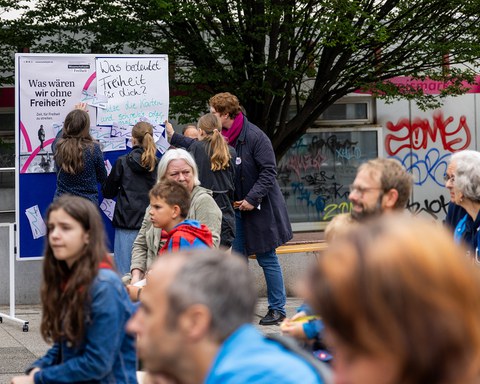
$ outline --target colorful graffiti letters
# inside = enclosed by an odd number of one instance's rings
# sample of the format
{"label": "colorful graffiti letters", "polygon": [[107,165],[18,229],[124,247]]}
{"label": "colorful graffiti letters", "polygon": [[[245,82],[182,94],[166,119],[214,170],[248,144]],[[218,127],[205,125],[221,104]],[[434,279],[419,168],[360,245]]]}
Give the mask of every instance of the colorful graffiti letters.
{"label": "colorful graffiti letters", "polygon": [[442,111],[436,111],[433,115],[433,127],[427,119],[416,118],[411,121],[407,118],[402,118],[395,124],[390,121],[386,123],[387,130],[395,133],[386,134],[385,141],[385,150],[390,156],[394,156],[399,153],[402,149],[414,149],[412,150],[426,149],[431,143],[437,143],[438,139],[441,141],[442,148],[447,151],[452,152],[468,148],[471,142],[471,133],[466,120],[466,116],[461,116],[457,125],[451,125],[455,119],[451,117],[444,118]]}
{"label": "colorful graffiti letters", "polygon": [[415,185],[423,185],[427,180],[431,179],[439,186],[444,187],[444,177],[448,163],[448,158],[452,155],[448,153],[442,155],[438,149],[432,148],[422,157],[415,153],[409,152],[402,158],[394,157],[399,160],[408,172],[412,173]]}

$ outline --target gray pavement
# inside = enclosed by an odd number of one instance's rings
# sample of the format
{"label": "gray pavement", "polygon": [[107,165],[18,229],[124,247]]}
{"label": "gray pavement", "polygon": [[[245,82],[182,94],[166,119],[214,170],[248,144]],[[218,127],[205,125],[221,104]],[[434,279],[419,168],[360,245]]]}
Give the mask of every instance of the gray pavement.
{"label": "gray pavement", "polygon": [[[0,326],[0,384],[8,384],[12,376],[23,374],[26,367],[37,358],[43,355],[48,348],[48,344],[41,338],[40,331],[41,309],[40,305],[17,305],[15,309],[15,316],[20,319],[29,322],[29,332],[23,332],[21,323],[4,318]],[[267,302],[266,298],[260,298],[257,306],[254,323],[258,329],[266,334],[280,333],[280,326],[259,326],[258,321],[267,313]],[[288,298],[286,309],[288,318],[295,314],[295,310],[303,301],[297,298]],[[10,310],[8,306],[0,306],[0,313],[9,314]]]}

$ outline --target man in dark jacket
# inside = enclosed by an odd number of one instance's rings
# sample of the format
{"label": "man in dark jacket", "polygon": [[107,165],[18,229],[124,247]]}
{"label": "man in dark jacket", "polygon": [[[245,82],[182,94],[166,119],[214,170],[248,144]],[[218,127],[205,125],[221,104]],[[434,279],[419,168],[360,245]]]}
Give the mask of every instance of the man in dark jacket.
{"label": "man in dark jacket", "polygon": [[236,224],[236,236],[232,246],[233,250],[246,256],[254,254],[265,275],[269,308],[268,312],[260,321],[260,325],[268,325],[277,324],[285,318],[285,308],[286,296],[282,273],[275,250],[279,246],[283,244],[292,238],[292,231],[285,202],[276,179],[277,173],[275,155],[270,141],[266,134],[256,126],[248,121],[241,111],[238,98],[230,93],[221,93],[214,96],[209,100],[210,111],[218,116],[222,123],[222,133],[228,140],[229,144],[235,148],[237,153],[236,162],[235,192]]}

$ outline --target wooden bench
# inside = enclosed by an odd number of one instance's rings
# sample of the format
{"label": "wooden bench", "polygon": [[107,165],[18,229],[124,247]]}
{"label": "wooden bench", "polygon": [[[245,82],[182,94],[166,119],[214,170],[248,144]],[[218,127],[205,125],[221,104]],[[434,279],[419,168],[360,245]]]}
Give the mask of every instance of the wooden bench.
{"label": "wooden bench", "polygon": [[[327,249],[327,245],[325,241],[319,241],[315,242],[308,242],[288,243],[277,248],[276,251],[277,255],[284,254],[300,253],[311,252],[319,252],[323,251]],[[254,255],[250,255],[249,258],[254,259],[257,257]]]}
{"label": "wooden bench", "polygon": [[327,246],[326,242],[322,241],[321,242],[303,243],[290,244],[288,243],[284,245],[277,248],[276,251],[277,254],[301,253],[306,252],[320,252],[326,250]]}

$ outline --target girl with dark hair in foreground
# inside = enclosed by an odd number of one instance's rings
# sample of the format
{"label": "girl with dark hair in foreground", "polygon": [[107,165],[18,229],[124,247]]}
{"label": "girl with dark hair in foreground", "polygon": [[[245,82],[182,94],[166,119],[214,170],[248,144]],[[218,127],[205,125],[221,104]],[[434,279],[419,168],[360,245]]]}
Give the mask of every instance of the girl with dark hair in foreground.
{"label": "girl with dark hair in foreground", "polygon": [[51,204],[47,212],[47,239],[43,264],[43,280],[41,289],[42,311],[41,333],[45,340],[54,343],[45,356],[35,361],[27,371],[27,376],[16,377],[12,379],[12,384],[31,383],[60,383],[75,382],[104,383],[136,383],[136,361],[134,339],[126,333],[125,326],[133,312],[133,306],[121,281],[108,258],[105,243],[105,233],[98,208],[92,203],[84,198],[68,195],[62,195]]}

